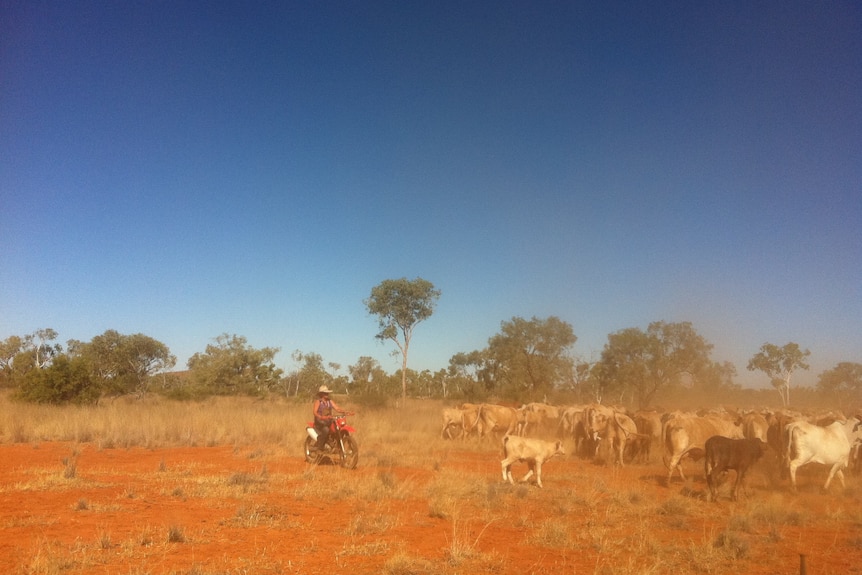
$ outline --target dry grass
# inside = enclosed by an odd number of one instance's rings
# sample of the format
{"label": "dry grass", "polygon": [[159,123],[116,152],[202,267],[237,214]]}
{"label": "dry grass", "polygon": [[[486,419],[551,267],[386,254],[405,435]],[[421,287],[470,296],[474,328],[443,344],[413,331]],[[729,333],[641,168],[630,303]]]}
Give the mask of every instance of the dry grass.
{"label": "dry grass", "polygon": [[[178,568],[173,573],[308,573],[323,559],[347,568],[355,561],[376,560],[377,571],[392,575],[473,573],[507,573],[507,555],[518,551],[500,543],[501,531],[512,531],[537,554],[533,572],[587,573],[612,575],[743,572],[764,550],[782,550],[810,525],[833,526],[837,531],[862,524],[862,495],[851,477],[844,493],[834,495],[824,514],[815,516],[791,493],[759,491],[739,502],[706,503],[700,477],[656,492],[650,479],[634,483],[614,470],[569,458],[551,461],[544,470],[545,487],[503,484],[499,471],[499,449],[495,442],[441,440],[438,402],[414,402],[402,409],[367,410],[351,419],[359,431],[361,473],[348,473],[335,466],[285,465],[285,456],[299,458],[302,431],[310,409],[308,402],[215,399],[197,403],[119,400],[95,407],[46,407],[10,403],[0,395],[0,442],[38,445],[46,441],[67,441],[74,447],[50,467],[30,470],[20,482],[3,486],[0,493],[48,492],[70,496],[65,506],[80,517],[98,525],[73,543],[38,538],[14,573],[51,574],[96,571],[106,555],[119,555],[128,562],[127,573],[146,573],[145,559],[181,553],[225,539],[222,529],[241,530],[251,541],[270,531],[290,539],[303,531],[303,514],[295,508],[316,509],[315,521],[325,521],[331,509],[341,538],[333,549],[310,536],[301,556],[283,559],[262,543],[248,557],[223,557],[224,564]],[[206,464],[154,458],[143,473],[112,472],[120,488],[109,498],[101,496],[96,469],[91,469],[82,445],[92,450],[221,446],[236,458],[236,469],[211,468]],[[166,516],[163,523],[143,521],[120,531],[106,517],[122,514],[127,506],[144,504],[156,495],[186,504],[220,508],[224,517],[206,526]],[[405,543],[405,537],[418,525],[438,535],[439,544],[420,553]],[[27,519],[0,519],[0,529],[25,527],[37,533],[56,518],[30,515]],[[845,548],[862,553],[862,538],[852,533],[842,535]],[[349,398],[339,398],[339,404],[350,407]]]}
{"label": "dry grass", "polygon": [[121,398],[95,406],[46,406],[10,402],[5,395],[0,398],[0,441],[7,443],[34,443],[42,441],[61,441],[97,444],[101,448],[155,447],[272,444],[295,440],[295,430],[305,425],[307,405],[276,400],[262,401],[243,398],[215,398],[200,402],[176,402],[155,398],[140,400]]}

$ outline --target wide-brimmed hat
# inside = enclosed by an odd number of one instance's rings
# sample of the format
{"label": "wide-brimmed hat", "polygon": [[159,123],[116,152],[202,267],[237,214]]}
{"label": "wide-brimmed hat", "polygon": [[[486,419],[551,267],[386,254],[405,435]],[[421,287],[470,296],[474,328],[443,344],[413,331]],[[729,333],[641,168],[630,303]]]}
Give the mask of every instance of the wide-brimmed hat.
{"label": "wide-brimmed hat", "polygon": [[328,393],[326,394],[332,393],[332,389],[331,391],[326,385],[321,385],[318,390],[319,395],[320,394],[323,393]]}

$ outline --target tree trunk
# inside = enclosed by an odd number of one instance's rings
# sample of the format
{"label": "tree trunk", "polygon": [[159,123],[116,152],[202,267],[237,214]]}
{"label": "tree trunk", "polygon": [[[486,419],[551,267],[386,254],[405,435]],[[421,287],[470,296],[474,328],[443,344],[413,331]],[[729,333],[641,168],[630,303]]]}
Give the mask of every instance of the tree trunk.
{"label": "tree trunk", "polygon": [[406,340],[403,348],[402,359],[402,406],[406,405],[406,383],[407,379],[406,374],[409,344]]}

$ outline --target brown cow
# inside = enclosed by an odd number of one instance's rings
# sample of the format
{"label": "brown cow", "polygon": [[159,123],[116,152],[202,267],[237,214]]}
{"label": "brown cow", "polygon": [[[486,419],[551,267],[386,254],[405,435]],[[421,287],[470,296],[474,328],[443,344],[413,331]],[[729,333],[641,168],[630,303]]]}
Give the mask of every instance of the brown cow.
{"label": "brown cow", "polygon": [[715,501],[718,487],[717,480],[726,470],[736,470],[736,477],[731,494],[731,499],[737,501],[737,490],[743,483],[745,475],[750,466],[757,462],[767,449],[767,444],[759,439],[732,439],[719,435],[709,437],[705,443],[705,451],[704,466],[706,479],[711,499]]}

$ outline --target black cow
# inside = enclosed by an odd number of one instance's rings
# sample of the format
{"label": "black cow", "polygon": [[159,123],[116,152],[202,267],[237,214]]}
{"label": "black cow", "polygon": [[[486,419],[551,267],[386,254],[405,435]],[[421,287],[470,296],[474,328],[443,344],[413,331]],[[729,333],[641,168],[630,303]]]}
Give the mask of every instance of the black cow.
{"label": "black cow", "polygon": [[745,474],[751,465],[758,461],[767,448],[767,444],[759,439],[732,439],[718,435],[709,438],[705,443],[705,473],[712,500],[716,500],[717,482],[718,476],[728,470],[735,470],[737,474],[731,496],[733,500],[737,500],[737,489],[743,482]]}

